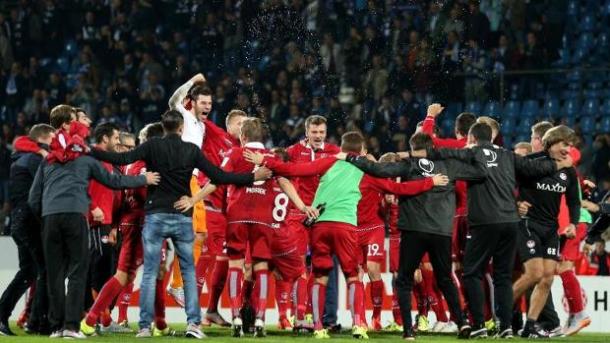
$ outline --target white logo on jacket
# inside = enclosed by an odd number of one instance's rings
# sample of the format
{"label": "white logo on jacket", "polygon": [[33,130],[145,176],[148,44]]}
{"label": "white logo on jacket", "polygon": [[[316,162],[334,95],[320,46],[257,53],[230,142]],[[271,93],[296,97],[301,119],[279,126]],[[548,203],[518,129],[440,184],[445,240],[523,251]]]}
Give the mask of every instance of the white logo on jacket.
{"label": "white logo on jacket", "polygon": [[558,183],[551,185],[545,183],[537,182],[535,187],[539,190],[554,192],[561,193],[565,193],[566,189],[566,187]]}
{"label": "white logo on jacket", "polygon": [[498,165],[497,161],[496,163],[497,158],[497,154],[495,151],[488,149],[484,148],[483,151],[486,158],[486,163],[487,167],[497,167]]}
{"label": "white logo on jacket", "polygon": [[418,165],[421,170],[423,171],[422,175],[428,177],[432,177],[434,174],[432,172],[434,169],[434,163],[426,158],[423,158],[418,161]]}

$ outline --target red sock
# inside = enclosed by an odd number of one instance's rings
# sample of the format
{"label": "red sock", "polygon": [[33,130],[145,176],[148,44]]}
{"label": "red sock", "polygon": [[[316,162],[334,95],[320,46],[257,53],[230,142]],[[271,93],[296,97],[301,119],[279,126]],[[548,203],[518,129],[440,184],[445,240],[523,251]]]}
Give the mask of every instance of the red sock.
{"label": "red sock", "polygon": [[307,303],[306,313],[309,314],[313,313],[312,294],[313,286],[315,282],[314,283],[314,278],[313,274],[314,273],[310,274],[307,283],[307,288],[308,292]]}
{"label": "red sock", "polygon": [[322,321],[325,307],[326,286],[319,283],[314,283],[311,292],[311,302],[313,310],[314,326],[314,330],[319,330],[323,329],[323,325]]}
{"label": "red sock", "polygon": [[296,290],[295,291],[296,298],[295,305],[296,309],[295,311],[297,320],[304,320],[307,308],[309,290],[308,292],[308,287],[307,289],[308,282],[307,278],[299,277],[295,283]]}
{"label": "red sock", "polygon": [[559,274],[562,280],[564,291],[565,296],[569,306],[569,310],[570,314],[576,314],[583,311],[584,309],[582,297],[581,288],[573,270],[569,270]]}
{"label": "red sock", "polygon": [[111,277],[104,285],[102,289],[98,295],[95,302],[87,315],[86,320],[87,325],[94,326],[97,322],[97,320],[104,310],[108,308],[112,302],[121,291],[123,287],[122,287],[120,283],[115,277]]}
{"label": "red sock", "polygon": [[155,324],[158,329],[162,330],[166,328],[167,326],[165,319],[165,289],[166,283],[162,280],[156,280],[155,301],[154,305],[155,317]]}
{"label": "red sock", "polygon": [[276,279],[275,288],[275,296],[277,304],[279,318],[287,318],[287,313],[290,306],[290,295],[292,287],[292,283],[282,280]]}
{"label": "red sock", "polygon": [[433,306],[433,309],[435,313],[437,321],[444,322],[448,322],[449,318],[447,316],[447,308],[443,299],[443,296],[439,289],[438,289],[435,284],[434,290],[435,292],[435,296],[437,300]]}
{"label": "red sock", "polygon": [[231,308],[233,318],[240,317],[240,310],[242,306],[242,283],[246,284],[243,278],[243,268],[229,268],[228,271],[229,295],[230,298]]}
{"label": "red sock", "polygon": [[209,292],[208,313],[214,313],[218,312],[218,307],[219,301],[223,291],[227,277],[228,269],[228,260],[223,260],[221,261],[216,261],[213,268],[210,282],[209,287]]}
{"label": "red sock", "polygon": [[417,305],[418,314],[421,316],[426,316],[427,318],[428,312],[428,303],[425,290],[425,282],[423,279],[420,283],[416,283],[413,288],[413,293],[415,297]]}
{"label": "red sock", "polygon": [[254,271],[254,275],[255,281],[253,293],[257,299],[251,304],[254,306],[256,313],[256,318],[264,320],[265,316],[267,302],[269,281],[269,270],[262,270]]}
{"label": "red sock", "polygon": [[364,301],[364,293],[363,289],[362,282],[358,281],[353,281],[348,283],[348,299],[350,308],[352,313],[353,325],[356,326],[363,326],[363,321],[364,323],[362,312],[363,314]]}
{"label": "red sock", "polygon": [[384,285],[382,279],[377,281],[371,281],[370,286],[370,294],[373,306],[373,313],[372,318],[376,318],[380,319],[383,301],[383,291]]}
{"label": "red sock", "polygon": [[112,322],[112,320],[110,312],[108,309],[106,309],[101,313],[100,318],[100,323],[103,325],[101,326],[108,327]]}
{"label": "red sock", "polygon": [[393,291],[392,302],[392,310],[394,321],[397,324],[401,326],[403,325],[402,315],[401,314],[400,307],[397,296],[396,290],[395,287]]}
{"label": "red sock", "polygon": [[127,315],[128,308],[130,304],[134,285],[131,281],[121,292],[118,297],[118,324],[128,320]]}
{"label": "red sock", "polygon": [[202,289],[208,275],[208,270],[212,270],[209,268],[213,268],[212,264],[214,263],[214,260],[208,253],[200,255],[195,268],[195,272],[197,285],[198,295],[201,295]]}

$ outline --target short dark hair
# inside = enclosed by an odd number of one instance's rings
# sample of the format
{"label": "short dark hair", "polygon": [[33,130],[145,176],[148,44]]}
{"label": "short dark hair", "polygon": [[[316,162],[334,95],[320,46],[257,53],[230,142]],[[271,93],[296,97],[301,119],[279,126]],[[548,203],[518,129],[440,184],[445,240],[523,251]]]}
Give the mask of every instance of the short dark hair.
{"label": "short dark hair", "polygon": [[165,133],[176,133],[184,123],[183,117],[182,117],[181,113],[176,110],[170,109],[163,114],[161,118],[161,123]]}
{"label": "short dark hair", "polygon": [[470,128],[476,121],[476,117],[473,113],[467,112],[462,112],[456,119],[455,128],[457,132],[458,133],[464,136],[468,134]]}
{"label": "short dark hair", "polygon": [[51,110],[50,115],[50,125],[56,129],[60,129],[63,124],[70,123],[74,119],[72,115],[76,116],[76,112],[72,106],[64,104],[61,104],[56,106]]}
{"label": "short dark hair", "polygon": [[491,142],[492,136],[492,128],[488,124],[481,122],[477,122],[470,128],[469,133],[470,134],[479,142]]}
{"label": "short dark hair", "polygon": [[327,120],[325,117],[318,115],[311,115],[307,117],[305,121],[305,126],[306,130],[310,125],[318,125],[327,124]]}
{"label": "short dark hair", "polygon": [[163,137],[164,133],[164,129],[161,122],[154,122],[156,123],[149,124],[148,128],[146,132],[146,139],[148,140],[152,138],[159,137]]}
{"label": "short dark hair", "polygon": [[341,140],[341,150],[344,152],[348,152],[360,154],[364,146],[365,140],[361,133],[357,131],[350,131],[342,135]]}
{"label": "short dark hair", "polygon": [[261,119],[253,117],[244,120],[242,124],[241,130],[241,134],[250,142],[262,142],[264,134],[264,128]]}
{"label": "short dark hair", "polygon": [[196,101],[198,96],[202,95],[203,96],[212,96],[212,91],[210,87],[205,83],[201,84],[202,83],[197,83],[199,84],[196,84],[192,87],[191,88],[188,93],[188,98],[192,100]]}
{"label": "short dark hair", "polygon": [[422,132],[419,132],[412,135],[409,141],[412,150],[426,150],[433,147],[433,141],[431,137],[427,134]]}
{"label": "short dark hair", "polygon": [[288,162],[289,160],[289,156],[286,149],[282,147],[276,147],[272,149],[271,148],[272,153],[278,157],[278,158],[284,162]]}
{"label": "short dark hair", "polygon": [[120,130],[119,126],[113,123],[104,123],[97,126],[94,131],[94,136],[96,143],[100,144],[103,140],[104,135],[105,136],[109,138],[112,136],[114,131],[120,132]]}
{"label": "short dark hair", "polygon": [[35,124],[30,130],[28,135],[32,140],[36,141],[40,138],[47,136],[55,132],[55,129],[51,126],[47,124]]}

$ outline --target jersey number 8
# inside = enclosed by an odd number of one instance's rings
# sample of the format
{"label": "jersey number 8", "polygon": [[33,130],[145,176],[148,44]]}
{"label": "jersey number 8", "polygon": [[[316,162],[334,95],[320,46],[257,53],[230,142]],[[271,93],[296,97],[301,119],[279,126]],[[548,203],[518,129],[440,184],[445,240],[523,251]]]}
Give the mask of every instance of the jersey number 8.
{"label": "jersey number 8", "polygon": [[287,207],[289,203],[289,201],[288,196],[284,193],[279,193],[275,198],[274,203],[274,207],[272,213],[273,219],[277,222],[283,222],[287,214]]}

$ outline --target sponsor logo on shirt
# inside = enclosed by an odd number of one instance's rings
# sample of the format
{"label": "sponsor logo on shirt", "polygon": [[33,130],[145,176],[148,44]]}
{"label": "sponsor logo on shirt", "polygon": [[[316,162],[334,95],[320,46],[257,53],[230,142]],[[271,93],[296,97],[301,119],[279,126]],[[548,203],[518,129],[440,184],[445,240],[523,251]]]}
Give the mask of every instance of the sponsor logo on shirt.
{"label": "sponsor logo on shirt", "polygon": [[487,149],[484,148],[483,151],[486,158],[486,164],[488,168],[491,167],[497,167],[498,165],[497,161],[496,163],[497,158],[497,154],[495,151]]}
{"label": "sponsor logo on shirt", "polygon": [[263,195],[267,194],[266,193],[266,189],[258,187],[247,187],[246,190],[247,195],[249,193]]}
{"label": "sponsor logo on shirt", "polygon": [[560,178],[565,181],[566,179],[567,181],[567,175],[563,172],[562,171],[559,175]]}
{"label": "sponsor logo on shirt", "polygon": [[435,175],[431,172],[434,170],[434,165],[433,161],[431,161],[425,158],[423,158],[418,161],[418,164],[419,168],[423,171],[422,174],[423,176],[430,177],[434,176]]}
{"label": "sponsor logo on shirt", "polygon": [[536,187],[539,190],[554,192],[561,193],[565,193],[566,189],[566,187],[558,183],[551,185],[545,183],[537,182]]}

